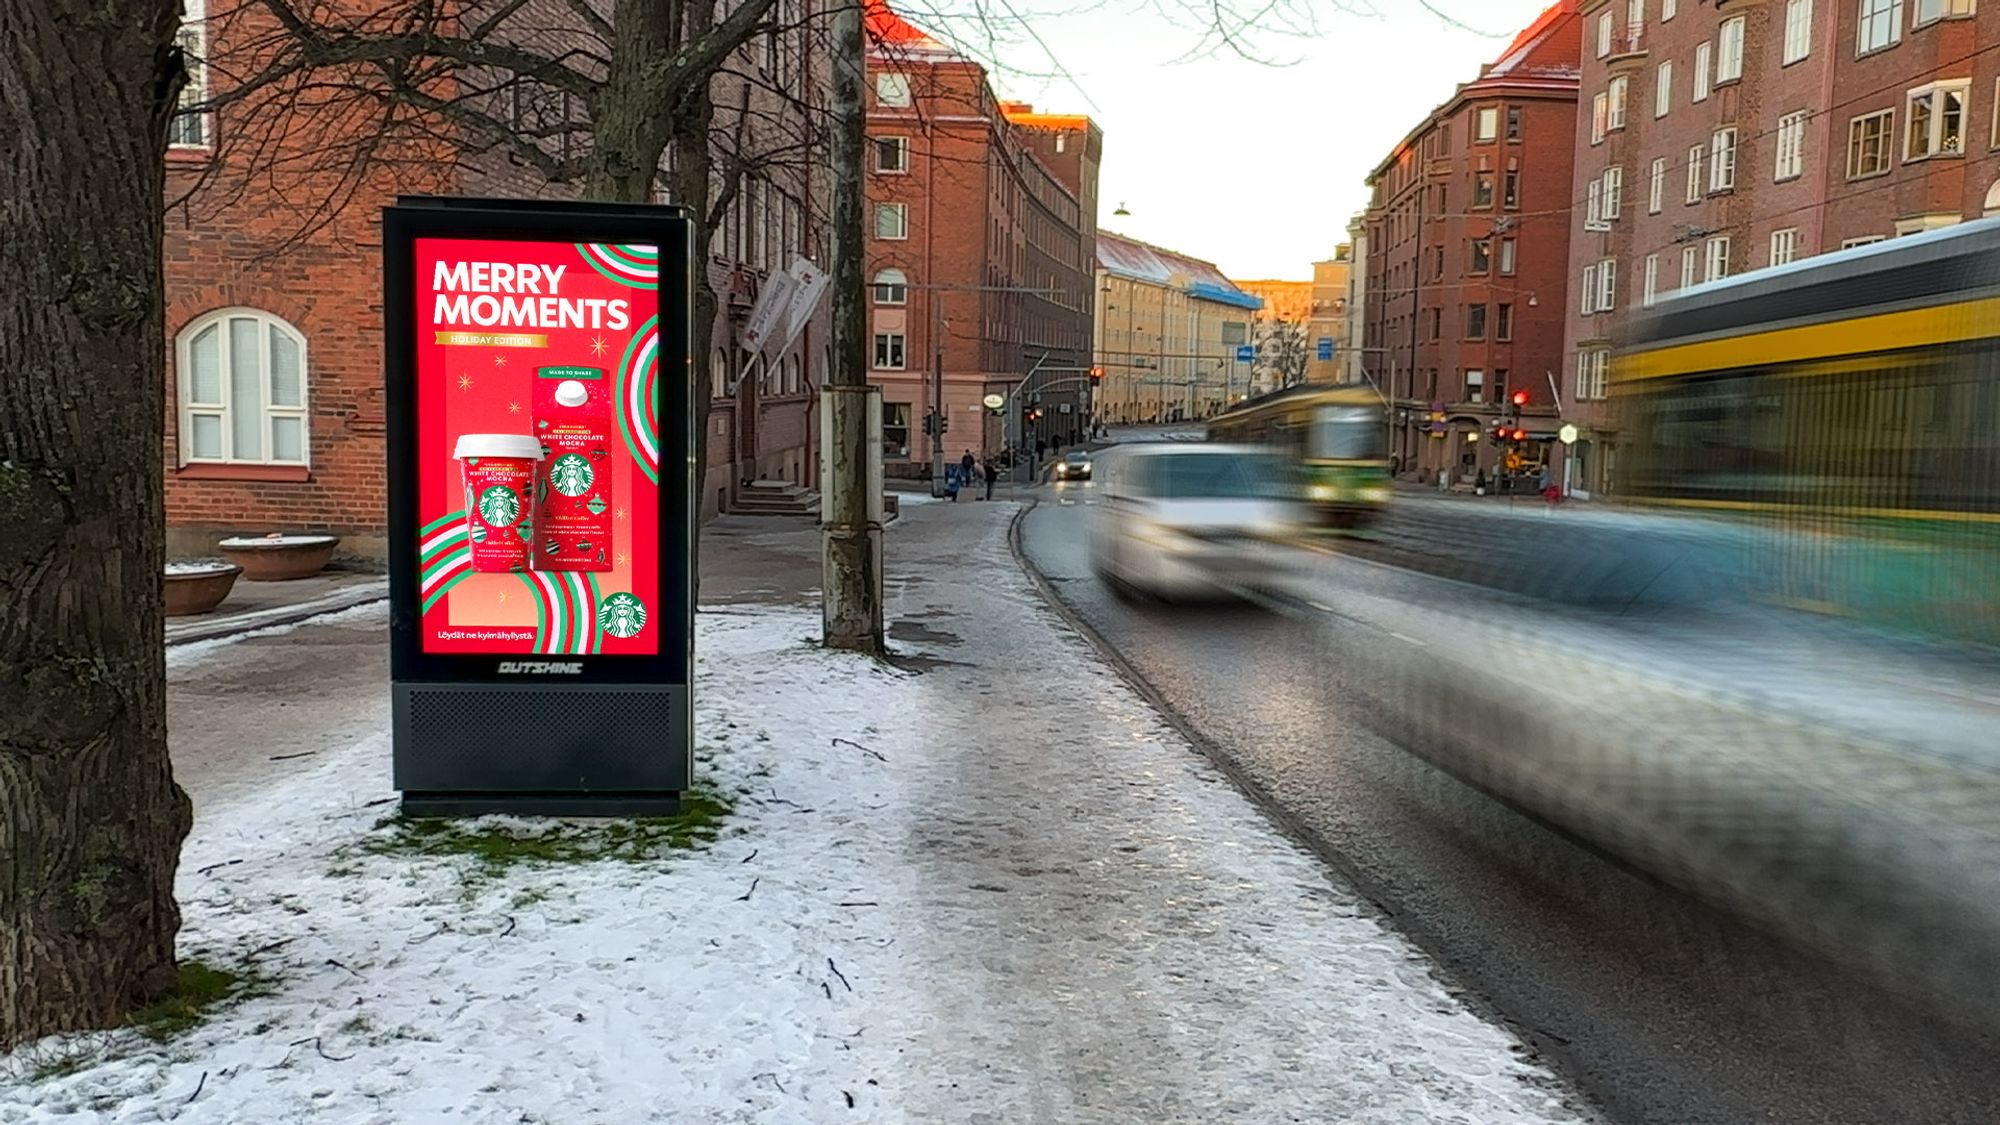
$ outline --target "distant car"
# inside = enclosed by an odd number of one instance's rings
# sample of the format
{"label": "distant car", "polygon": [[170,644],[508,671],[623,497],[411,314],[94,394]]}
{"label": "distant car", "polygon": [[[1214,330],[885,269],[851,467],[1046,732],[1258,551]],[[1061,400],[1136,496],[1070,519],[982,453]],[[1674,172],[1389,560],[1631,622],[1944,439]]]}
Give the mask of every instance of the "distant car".
{"label": "distant car", "polygon": [[1091,480],[1093,475],[1093,462],[1089,454],[1084,452],[1074,452],[1069,454],[1055,464],[1053,472],[1054,479],[1059,481],[1070,480]]}
{"label": "distant car", "polygon": [[1107,459],[1097,486],[1100,494],[1091,544],[1092,569],[1122,598],[1136,591],[1166,597],[1202,593],[1238,594],[1281,586],[1295,560],[1287,544],[1307,522],[1295,467],[1288,459],[1258,446],[1175,443],[1129,449]]}

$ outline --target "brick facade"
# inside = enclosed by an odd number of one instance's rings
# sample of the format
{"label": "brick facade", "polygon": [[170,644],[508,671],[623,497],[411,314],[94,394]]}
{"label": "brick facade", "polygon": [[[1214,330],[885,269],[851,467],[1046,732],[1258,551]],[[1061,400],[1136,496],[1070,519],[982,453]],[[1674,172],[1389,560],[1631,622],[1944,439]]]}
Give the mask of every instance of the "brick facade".
{"label": "brick facade", "polygon": [[1564,280],[1569,266],[1569,214],[1578,84],[1576,3],[1562,0],[1517,37],[1500,58],[1426,117],[1372,173],[1368,216],[1362,368],[1392,401],[1391,454],[1398,475],[1434,482],[1442,471],[1463,482],[1498,471],[1504,451],[1484,438],[1512,391],[1530,395],[1521,423],[1533,436],[1524,449],[1531,461],[1547,454],[1559,412],[1549,382],[1562,365]]}

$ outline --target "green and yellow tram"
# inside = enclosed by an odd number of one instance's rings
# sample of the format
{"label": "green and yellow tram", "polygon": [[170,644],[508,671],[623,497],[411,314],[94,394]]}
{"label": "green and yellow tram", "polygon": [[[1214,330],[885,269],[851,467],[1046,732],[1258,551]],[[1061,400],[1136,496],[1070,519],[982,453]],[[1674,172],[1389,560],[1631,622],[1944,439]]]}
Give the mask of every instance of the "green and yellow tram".
{"label": "green and yellow tram", "polygon": [[1257,444],[1285,451],[1297,464],[1304,479],[1305,497],[1324,523],[1339,527],[1359,526],[1373,519],[1386,506],[1390,493],[1386,439],[1386,419],[1380,397],[1368,386],[1309,384],[1284,389],[1241,404],[1213,418],[1206,427],[1210,441]]}
{"label": "green and yellow tram", "polygon": [[1662,301],[1639,321],[1613,364],[1614,390],[1628,432],[1622,481],[1629,500],[1735,516],[1753,528],[1751,574],[1782,602],[1948,635],[2000,642],[2000,221],[1983,221],[1826,255],[1701,286]]}

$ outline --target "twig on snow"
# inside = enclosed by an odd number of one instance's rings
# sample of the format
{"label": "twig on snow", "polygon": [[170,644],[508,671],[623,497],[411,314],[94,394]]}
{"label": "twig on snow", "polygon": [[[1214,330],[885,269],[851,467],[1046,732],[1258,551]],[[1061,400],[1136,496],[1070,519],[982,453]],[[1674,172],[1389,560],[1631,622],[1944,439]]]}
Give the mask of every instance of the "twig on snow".
{"label": "twig on snow", "polygon": [[878,907],[880,903],[872,901],[845,901],[837,903],[837,906],[844,907]]}
{"label": "twig on snow", "polygon": [[826,982],[822,981],[822,987],[827,999],[831,999],[830,987]]}
{"label": "twig on snow", "polygon": [[306,751],[297,753],[272,756],[267,760],[275,762],[290,760],[311,756],[317,753],[317,751]]}
{"label": "twig on snow", "polygon": [[322,1058],[328,1061],[339,1062],[347,1061],[355,1057],[354,1055],[342,1056],[333,1056],[328,1054],[324,1048],[322,1038],[318,1036],[313,1036],[293,1042],[289,1045],[294,1048],[302,1045],[311,1044]]}
{"label": "twig on snow", "polygon": [[515,917],[511,915],[506,915],[506,928],[497,936],[503,938],[509,936],[515,930],[517,923]]}
{"label": "twig on snow", "polygon": [[752,895],[760,882],[760,878],[754,878],[750,887],[743,896],[737,896],[736,901],[749,901]]}
{"label": "twig on snow", "polygon": [[437,929],[428,934],[415,938],[409,939],[408,944],[419,944],[427,941],[450,929],[449,925],[444,923],[440,923]]}
{"label": "twig on snow", "polygon": [[337,960],[329,958],[325,963],[328,966],[338,968],[360,978],[361,974]]}
{"label": "twig on snow", "polygon": [[212,864],[198,869],[198,873],[202,875],[206,875],[225,867],[241,864],[243,860],[239,858]]}
{"label": "twig on snow", "polygon": [[851,1092],[844,1090],[842,1092],[848,1108],[854,1108],[856,1104],[854,1096]]}
{"label": "twig on snow", "polygon": [[833,959],[828,956],[827,961],[830,970],[838,977],[849,992],[853,992],[852,986],[838,968]]}
{"label": "twig on snow", "polygon": [[835,736],[832,740],[832,745],[848,745],[858,749],[882,762],[887,763],[888,759],[878,752],[860,743]]}
{"label": "twig on snow", "polygon": [[767,1072],[753,1076],[753,1080],[757,1078],[769,1078],[777,1089],[781,1094],[786,1092],[781,1082],[775,1073]]}
{"label": "twig on snow", "polygon": [[366,808],[371,807],[375,807],[386,804],[392,803],[398,799],[392,796],[365,802],[362,807]]}
{"label": "twig on snow", "polygon": [[759,853],[759,849],[753,849],[753,851],[743,858],[740,862],[746,864],[756,857]]}
{"label": "twig on snow", "polygon": [[199,1095],[203,1091],[209,1072],[205,1069],[201,1075],[197,1085],[193,1092],[184,1100],[183,1104],[191,1104]]}
{"label": "twig on snow", "polygon": [[280,948],[296,940],[293,936],[262,945],[251,951],[249,956],[253,958]]}

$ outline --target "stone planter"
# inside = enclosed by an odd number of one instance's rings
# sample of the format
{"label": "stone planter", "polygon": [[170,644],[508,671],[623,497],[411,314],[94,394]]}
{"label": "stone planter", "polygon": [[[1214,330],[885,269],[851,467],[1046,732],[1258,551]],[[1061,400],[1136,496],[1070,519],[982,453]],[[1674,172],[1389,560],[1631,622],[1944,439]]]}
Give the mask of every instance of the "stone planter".
{"label": "stone planter", "polygon": [[269,536],[234,538],[221,541],[217,547],[229,561],[241,567],[245,578],[252,581],[285,581],[310,577],[318,573],[327,565],[340,540],[334,535],[288,535],[274,534]]}
{"label": "stone planter", "polygon": [[229,563],[168,564],[165,576],[165,611],[168,616],[189,616],[211,612],[228,596],[243,568]]}

